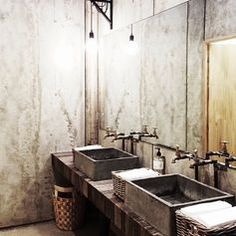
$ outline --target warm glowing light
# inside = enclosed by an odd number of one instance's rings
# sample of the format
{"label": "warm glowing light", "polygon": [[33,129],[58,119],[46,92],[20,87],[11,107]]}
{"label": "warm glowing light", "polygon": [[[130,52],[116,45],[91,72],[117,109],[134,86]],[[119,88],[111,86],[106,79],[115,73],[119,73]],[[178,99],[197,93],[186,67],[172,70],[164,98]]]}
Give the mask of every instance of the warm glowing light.
{"label": "warm glowing light", "polygon": [[71,69],[74,65],[75,63],[74,58],[75,60],[75,53],[72,47],[69,42],[65,41],[61,41],[56,45],[54,53],[54,63],[56,67],[67,70]]}
{"label": "warm glowing light", "polygon": [[86,43],[86,51],[89,53],[96,53],[98,49],[96,48],[98,48],[97,43],[97,41],[93,38],[88,38],[87,42]]}
{"label": "warm glowing light", "polygon": [[220,45],[236,45],[236,38],[232,38],[234,39],[221,40],[221,41],[212,42],[211,44]]}
{"label": "warm glowing light", "polygon": [[133,40],[129,40],[128,44],[127,53],[132,56],[132,55],[136,55],[137,54],[139,50],[138,43],[137,42]]}

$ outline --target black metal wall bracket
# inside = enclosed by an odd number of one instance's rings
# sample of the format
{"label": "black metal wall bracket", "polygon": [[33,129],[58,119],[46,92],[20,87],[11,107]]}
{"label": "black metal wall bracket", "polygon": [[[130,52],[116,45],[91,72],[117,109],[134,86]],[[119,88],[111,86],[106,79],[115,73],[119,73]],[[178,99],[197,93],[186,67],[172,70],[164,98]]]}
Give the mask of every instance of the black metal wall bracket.
{"label": "black metal wall bracket", "polygon": [[[102,14],[109,23],[110,25],[110,29],[114,28],[113,27],[113,0],[90,0],[93,5],[94,5],[98,12]],[[103,7],[99,6],[99,3],[103,3],[108,4],[108,14],[104,11]]]}

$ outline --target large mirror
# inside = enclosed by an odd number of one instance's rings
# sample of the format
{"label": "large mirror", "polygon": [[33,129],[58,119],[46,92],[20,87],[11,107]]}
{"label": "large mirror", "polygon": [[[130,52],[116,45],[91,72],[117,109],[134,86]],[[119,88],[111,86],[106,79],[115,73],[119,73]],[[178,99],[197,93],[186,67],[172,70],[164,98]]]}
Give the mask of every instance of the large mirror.
{"label": "large mirror", "polygon": [[133,29],[135,40],[139,45],[139,49],[136,55],[130,55],[128,52],[128,43],[130,32],[130,27],[122,28],[102,37],[100,41],[99,66],[101,125],[103,129],[107,126],[113,126],[113,128],[123,132],[128,132],[132,129],[136,131],[140,131],[142,125],[148,125],[151,133],[154,126],[157,127],[159,138],[159,143],[173,147],[178,144],[184,149],[186,145],[186,38],[187,33],[186,29],[187,5],[183,4],[175,8],[134,24]]}

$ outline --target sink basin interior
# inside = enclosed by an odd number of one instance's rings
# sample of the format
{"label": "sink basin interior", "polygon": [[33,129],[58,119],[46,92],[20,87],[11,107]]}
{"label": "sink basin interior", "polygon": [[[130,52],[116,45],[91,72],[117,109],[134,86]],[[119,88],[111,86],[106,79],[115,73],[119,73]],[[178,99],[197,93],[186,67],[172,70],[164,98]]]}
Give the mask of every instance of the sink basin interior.
{"label": "sink basin interior", "polygon": [[158,229],[164,236],[176,236],[176,228],[175,211],[183,207],[194,205],[200,203],[209,202],[219,200],[225,200],[232,204],[234,200],[234,196],[212,187],[204,184],[180,174],[169,174],[147,179],[142,179],[131,181],[127,181],[126,188],[125,204],[137,214],[144,218],[148,222]]}
{"label": "sink basin interior", "polygon": [[209,186],[203,184],[199,184],[199,182],[192,180],[181,175],[171,175],[167,176],[161,176],[157,178],[140,180],[136,181],[133,181],[133,183],[142,188],[148,192],[158,197],[167,202],[171,205],[187,203],[189,202],[202,200],[210,198],[218,197],[222,196],[222,192],[216,189]]}
{"label": "sink basin interior", "polygon": [[115,159],[127,157],[131,157],[132,155],[128,153],[117,149],[111,148],[101,148],[103,149],[90,150],[80,151],[80,152],[89,157],[93,159],[94,160],[104,160]]}
{"label": "sink basin interior", "polygon": [[90,178],[90,179],[95,180],[103,180],[112,178],[111,171],[124,170],[136,168],[139,166],[139,159],[137,156],[116,148],[109,147],[109,148],[94,149],[77,151],[78,150],[73,150],[75,166],[77,168]]}

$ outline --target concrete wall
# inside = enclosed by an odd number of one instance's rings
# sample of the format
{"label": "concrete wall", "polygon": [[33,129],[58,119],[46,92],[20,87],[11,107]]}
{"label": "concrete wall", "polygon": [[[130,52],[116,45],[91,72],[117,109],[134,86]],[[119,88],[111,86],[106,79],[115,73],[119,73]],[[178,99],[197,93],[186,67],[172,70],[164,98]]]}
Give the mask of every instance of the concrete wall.
{"label": "concrete wall", "polygon": [[[99,55],[100,106],[101,110],[100,117],[100,144],[122,147],[120,142],[112,143],[108,140],[103,139],[105,126],[111,126],[120,131],[140,130],[142,125],[157,126],[160,138],[157,142],[151,139],[151,144],[143,143],[137,144],[137,153],[141,158],[142,164],[151,167],[154,144],[158,143],[167,146],[174,147],[176,143],[180,144],[182,149],[191,150],[198,148],[200,156],[204,151],[205,132],[204,134],[205,116],[205,41],[236,36],[235,20],[236,4],[235,0],[201,0],[179,1],[174,0],[166,1],[157,0],[153,2],[128,1],[124,4],[117,0],[114,5],[114,30],[109,30],[105,21],[100,17],[99,24],[100,42],[101,48]],[[181,172],[193,178],[194,174],[189,167],[189,161],[183,161],[176,164],[171,164],[171,160],[174,155],[173,149],[161,148],[167,159],[166,172]],[[236,190],[233,180],[234,172],[230,170],[226,173],[220,173],[219,183],[221,188],[235,194]],[[135,39],[140,47],[138,53],[134,56],[127,55],[127,46],[130,33],[130,24],[133,24]],[[201,180],[212,185],[212,167],[201,168]],[[127,12],[132,6],[136,9],[136,13]]]}
{"label": "concrete wall", "polygon": [[89,39],[89,32],[91,31],[90,26],[91,22],[91,5],[89,1],[86,1],[86,25],[85,29],[86,33],[86,62],[85,66],[86,80],[85,90],[86,98],[86,111],[85,115],[86,119],[86,144],[94,144],[98,143],[98,124],[97,120],[98,116],[98,91],[97,68],[98,70],[97,63],[97,56],[98,46],[95,44],[98,38],[97,25],[97,21],[98,15],[96,9],[92,9],[92,25],[93,25],[92,29],[94,33],[95,39]]}
{"label": "concrete wall", "polygon": [[0,181],[1,185],[0,198],[0,227],[26,223],[52,218],[51,196],[52,192],[52,176],[50,156],[50,152],[70,149],[76,145],[84,145],[84,139],[84,24],[84,1],[70,0],[43,1],[17,0],[10,1],[0,0],[0,50],[1,54],[0,59],[0,154],[1,161],[0,168]]}
{"label": "concrete wall", "polygon": [[206,32],[205,36],[206,40],[220,39],[233,36],[235,37],[236,33],[236,25],[233,23],[236,21],[236,17],[235,13],[236,13],[235,1],[233,0],[207,0],[206,3]]}

